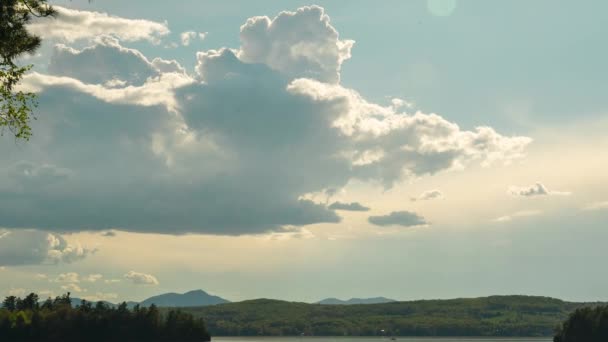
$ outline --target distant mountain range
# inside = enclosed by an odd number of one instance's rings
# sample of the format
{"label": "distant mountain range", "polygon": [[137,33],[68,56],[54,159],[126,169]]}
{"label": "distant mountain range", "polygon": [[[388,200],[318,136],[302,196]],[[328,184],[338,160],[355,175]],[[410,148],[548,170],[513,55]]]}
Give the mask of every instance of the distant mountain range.
{"label": "distant mountain range", "polygon": [[[154,304],[159,307],[197,307],[221,304],[226,303],[230,303],[230,301],[217,296],[211,295],[202,290],[193,290],[183,294],[173,293],[167,293],[151,297],[141,302],[137,302],[131,301],[127,302],[127,306],[131,308],[138,304],[143,307],[148,307]],[[82,300],[78,298],[72,298],[72,303],[76,305],[80,304]],[[111,306],[116,306],[117,304],[104,301],[103,302]]]}
{"label": "distant mountain range", "polygon": [[[202,290],[194,290],[182,294],[176,293],[167,293],[154,296],[147,299],[141,302],[127,301],[127,307],[132,308],[138,304],[143,307],[148,307],[153,304],[159,307],[198,307],[230,303],[230,301],[221,297],[209,294]],[[378,304],[396,302],[396,300],[383,297],[375,297],[373,298],[352,298],[347,300],[343,300],[335,298],[326,298],[313,304],[332,305],[346,305],[369,304]],[[73,305],[79,305],[83,301],[79,298],[72,298]],[[110,306],[117,306],[118,304],[105,301],[101,301]]]}
{"label": "distant mountain range", "polygon": [[335,298],[327,298],[320,301],[315,304],[330,305],[345,305],[368,304],[375,304],[395,302],[395,300],[383,297],[376,297],[372,298],[353,298],[346,300],[342,300]]}

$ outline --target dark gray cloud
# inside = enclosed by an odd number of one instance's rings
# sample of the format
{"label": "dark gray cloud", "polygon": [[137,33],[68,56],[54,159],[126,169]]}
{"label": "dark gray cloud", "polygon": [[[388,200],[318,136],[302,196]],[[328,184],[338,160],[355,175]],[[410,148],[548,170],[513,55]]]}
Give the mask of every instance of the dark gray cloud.
{"label": "dark gray cloud", "polygon": [[345,203],[337,201],[333,203],[328,206],[328,209],[334,210],[355,211],[368,211],[371,209],[368,207],[364,206],[358,202]]}
{"label": "dark gray cloud", "polygon": [[423,201],[437,199],[443,198],[443,193],[439,190],[434,189],[436,190],[432,190],[426,191],[421,194],[417,197],[412,197],[411,200],[414,201],[419,201],[417,200]]}
{"label": "dark gray cloud", "polygon": [[[135,50],[122,48],[116,40],[101,41],[88,50],[77,52],[64,48],[52,58],[69,60],[75,67],[70,70],[65,62],[52,61],[54,76],[35,74],[28,76],[24,84],[40,92],[39,120],[34,123],[35,136],[15,154],[13,144],[0,144],[0,153],[4,162],[0,169],[0,226],[65,232],[114,229],[127,231],[175,234],[194,233],[236,235],[283,231],[283,227],[339,222],[340,218],[333,208],[302,198],[311,193],[335,193],[353,179],[377,181],[388,187],[405,177],[429,174],[474,161],[508,160],[519,157],[530,139],[522,137],[506,137],[485,126],[468,132],[437,115],[418,113],[412,115],[366,101],[361,95],[334,82],[346,51],[321,9],[310,8],[280,16],[275,22],[291,32],[255,33],[247,25],[264,25],[249,21],[242,31],[247,33],[241,50],[225,49],[198,52],[195,75],[185,75],[177,64],[151,61]],[[329,69],[303,75],[297,59],[283,65],[262,50],[271,47],[280,50],[291,44],[309,48],[305,64],[320,63]],[[102,76],[87,69],[96,67],[94,56],[103,56]],[[295,23],[304,23],[315,32],[314,38],[304,35]]]}
{"label": "dark gray cloud", "polygon": [[415,213],[407,211],[395,211],[387,215],[377,216],[370,216],[367,221],[374,225],[381,226],[387,226],[396,225],[406,227],[424,225],[428,224],[426,220],[421,216]]}
{"label": "dark gray cloud", "polygon": [[39,264],[70,263],[84,259],[94,251],[81,246],[68,244],[66,240],[60,235],[34,230],[0,230],[0,266],[33,265]]}

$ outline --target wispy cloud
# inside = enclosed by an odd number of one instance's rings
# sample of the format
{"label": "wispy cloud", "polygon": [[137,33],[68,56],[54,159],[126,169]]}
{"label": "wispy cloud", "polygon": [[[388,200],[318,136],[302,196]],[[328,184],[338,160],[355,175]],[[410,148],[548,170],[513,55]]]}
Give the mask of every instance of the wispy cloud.
{"label": "wispy cloud", "polygon": [[519,211],[512,213],[512,214],[499,217],[493,220],[495,222],[508,222],[518,218],[528,217],[540,215],[543,212],[539,210],[521,210],[523,211]]}
{"label": "wispy cloud", "polygon": [[417,197],[413,197],[412,196],[411,201],[423,201],[436,199],[440,199],[444,197],[443,193],[439,190],[435,189],[433,190],[425,191]]}
{"label": "wispy cloud", "polygon": [[393,225],[407,227],[426,225],[429,223],[423,217],[413,212],[405,211],[396,211],[389,214],[377,216],[371,216],[368,218],[368,222],[375,225],[380,226],[389,226]]}
{"label": "wispy cloud", "polygon": [[159,283],[156,277],[150,274],[141,273],[139,272],[131,271],[124,275],[124,278],[131,280],[134,284],[141,285],[158,285]]}
{"label": "wispy cloud", "polygon": [[527,186],[512,186],[508,189],[508,193],[514,196],[530,197],[539,196],[560,195],[564,196],[571,195],[571,192],[563,191],[550,191],[546,186],[539,182],[537,182],[533,185]]}
{"label": "wispy cloud", "polygon": [[328,209],[334,210],[353,211],[369,211],[370,209],[371,208],[365,206],[358,202],[356,202],[346,203],[337,201],[333,203],[328,206]]}

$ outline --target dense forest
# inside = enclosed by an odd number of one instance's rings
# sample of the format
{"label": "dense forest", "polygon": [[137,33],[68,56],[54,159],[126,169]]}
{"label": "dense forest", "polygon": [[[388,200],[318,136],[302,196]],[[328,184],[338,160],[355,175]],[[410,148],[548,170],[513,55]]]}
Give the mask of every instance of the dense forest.
{"label": "dense forest", "polygon": [[557,327],[567,318],[570,313],[578,308],[592,304],[566,302],[553,298],[522,296],[495,296],[486,298],[439,300],[430,300],[361,305],[325,305],[288,302],[264,299],[210,306],[183,309],[196,316],[204,318],[210,333],[214,336],[252,336],[257,335],[280,336],[314,335],[335,336],[368,336],[385,335],[410,336],[553,336]]}
{"label": "dense forest", "polygon": [[74,307],[69,293],[40,303],[37,295],[33,293],[23,298],[8,296],[3,302],[0,311],[0,341],[147,341],[209,341],[210,337],[201,318],[195,318],[190,314],[177,310],[165,310],[161,311],[154,305],[147,308],[136,306],[132,310],[128,310],[126,302],[112,308],[101,301],[95,304],[85,301]]}
{"label": "dense forest", "polygon": [[562,325],[558,330],[554,338],[554,342],[604,342],[608,341],[608,306],[599,306],[595,307],[589,307],[577,309]]}

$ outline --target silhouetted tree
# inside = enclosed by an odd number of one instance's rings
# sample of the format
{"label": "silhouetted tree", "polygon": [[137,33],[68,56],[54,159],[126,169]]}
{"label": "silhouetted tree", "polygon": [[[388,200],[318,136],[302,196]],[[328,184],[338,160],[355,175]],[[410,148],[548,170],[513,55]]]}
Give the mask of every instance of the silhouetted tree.
{"label": "silhouetted tree", "polygon": [[16,310],[17,304],[17,297],[13,296],[8,296],[3,300],[2,305],[3,308],[11,312]]}
{"label": "silhouetted tree", "polygon": [[33,113],[33,108],[37,106],[34,93],[15,90],[15,86],[21,81],[24,74],[31,66],[20,67],[14,62],[18,57],[26,53],[34,53],[42,43],[40,37],[30,34],[26,27],[33,17],[47,17],[55,15],[55,10],[47,4],[47,0],[0,0],[0,130],[7,129],[17,138],[28,139],[31,135],[30,121]]}
{"label": "silhouetted tree", "polygon": [[559,328],[554,338],[554,342],[603,342],[608,341],[608,306],[599,306],[592,308],[585,308],[577,309]]}
{"label": "silhouetted tree", "polygon": [[125,302],[115,307],[99,302],[94,306],[84,299],[77,307],[72,307],[69,293],[55,298],[55,300],[48,299],[42,305],[38,305],[38,296],[33,293],[24,298],[8,297],[3,301],[3,309],[0,309],[0,341],[17,341],[21,342],[38,341],[68,342],[77,341],[91,341],[95,342],[116,341],[178,341],[189,342],[210,340],[205,324],[201,319],[196,319],[190,314],[179,311],[170,311],[164,317],[154,305],[149,308],[137,307],[130,311]]}

